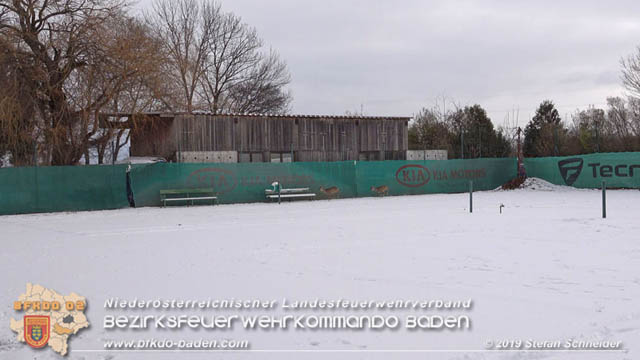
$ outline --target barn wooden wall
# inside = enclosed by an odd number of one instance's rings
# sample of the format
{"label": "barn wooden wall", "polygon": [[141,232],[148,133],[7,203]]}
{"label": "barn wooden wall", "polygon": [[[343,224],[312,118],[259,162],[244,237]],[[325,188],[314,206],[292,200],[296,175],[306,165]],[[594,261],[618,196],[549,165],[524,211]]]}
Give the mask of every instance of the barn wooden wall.
{"label": "barn wooden wall", "polygon": [[176,148],[176,131],[175,127],[176,123],[170,118],[151,117],[139,124],[136,128],[131,130],[130,147],[130,156],[159,156],[175,162]]}
{"label": "barn wooden wall", "polygon": [[[163,140],[175,146],[175,151],[237,151],[241,153],[261,153],[264,161],[270,161],[271,154],[294,152],[295,161],[319,161],[405,159],[408,146],[407,119],[399,118],[352,118],[308,117],[274,117],[210,115],[181,115],[175,117],[170,131],[159,133]],[[134,154],[138,156],[150,156],[153,154]],[[165,137],[174,136],[173,142]]]}

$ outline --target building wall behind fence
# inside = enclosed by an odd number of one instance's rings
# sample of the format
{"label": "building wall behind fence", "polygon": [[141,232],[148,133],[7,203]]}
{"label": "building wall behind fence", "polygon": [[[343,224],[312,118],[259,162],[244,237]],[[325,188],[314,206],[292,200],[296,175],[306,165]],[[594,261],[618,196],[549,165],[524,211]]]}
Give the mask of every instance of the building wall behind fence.
{"label": "building wall behind fence", "polygon": [[102,166],[90,166],[29,167],[0,169],[0,215],[27,213],[113,209],[127,207],[128,203],[126,193],[126,165]]}
{"label": "building wall behind fence", "polygon": [[573,186],[579,188],[601,188],[602,181],[606,181],[606,186],[610,188],[640,188],[640,152],[629,152],[625,153],[603,153],[566,157],[526,158],[524,164],[527,172],[527,176],[540,178],[555,184]]}

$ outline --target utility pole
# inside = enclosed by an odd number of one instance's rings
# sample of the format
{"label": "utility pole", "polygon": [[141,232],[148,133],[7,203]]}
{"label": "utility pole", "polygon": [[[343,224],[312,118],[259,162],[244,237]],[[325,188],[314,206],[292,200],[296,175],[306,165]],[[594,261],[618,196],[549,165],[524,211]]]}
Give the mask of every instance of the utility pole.
{"label": "utility pole", "polygon": [[603,219],[607,217],[606,210],[606,185],[605,181],[602,181],[602,217]]}
{"label": "utility pole", "polygon": [[517,152],[518,166],[517,173],[518,171],[518,176],[520,176],[520,170],[522,167],[522,155],[521,136],[522,130],[519,126],[517,129]]}
{"label": "utility pole", "polygon": [[598,120],[594,121],[595,125],[595,138],[596,142],[595,147],[596,153],[600,152],[599,145],[599,126],[598,128],[599,122],[597,121]]}
{"label": "utility pole", "polygon": [[482,156],[482,145],[481,132],[481,128],[479,123],[478,126],[478,133],[479,151],[479,156],[477,157],[481,158]]}
{"label": "utility pole", "polygon": [[462,128],[461,129],[461,159],[464,159],[464,132]]}
{"label": "utility pole", "polygon": [[558,125],[554,125],[554,156],[559,156],[558,139]]}
{"label": "utility pole", "polygon": [[461,159],[464,159],[464,123],[466,116],[467,115],[463,113],[460,125],[461,146],[460,151],[461,149]]}
{"label": "utility pole", "polygon": [[473,180],[469,181],[469,212],[472,213],[473,213]]}

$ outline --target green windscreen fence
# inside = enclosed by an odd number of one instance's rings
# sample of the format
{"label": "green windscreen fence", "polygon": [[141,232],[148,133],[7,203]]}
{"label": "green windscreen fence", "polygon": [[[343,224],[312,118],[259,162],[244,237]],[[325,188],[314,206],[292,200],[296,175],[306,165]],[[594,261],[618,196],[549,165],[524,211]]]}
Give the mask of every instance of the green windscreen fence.
{"label": "green windscreen fence", "polygon": [[399,195],[464,192],[469,190],[469,181],[474,181],[474,188],[478,190],[487,190],[496,188],[516,176],[516,159],[475,159],[468,160],[433,161],[325,162],[291,163],[177,164],[162,163],[134,168],[131,173],[133,190],[136,206],[160,206],[160,190],[197,188],[212,188],[220,203],[237,203],[266,201],[265,189],[270,188],[272,183],[277,181],[285,188],[307,188],[317,195],[317,199],[373,196],[386,187],[387,195]]}
{"label": "green windscreen fence", "polygon": [[[469,181],[473,181],[475,190],[487,190],[496,188],[513,178],[516,173],[516,159],[476,159],[472,160],[428,161],[331,162],[202,164],[189,164],[161,163],[145,165],[134,165],[130,174],[132,190],[136,206],[160,206],[160,190],[202,188],[211,188],[222,204],[266,201],[265,191],[276,181],[286,188],[308,188],[319,199],[376,196],[380,191],[390,195],[401,195],[463,192],[468,191]],[[9,168],[0,169],[0,214],[5,214],[112,209],[128,207],[126,180],[126,165],[97,166],[80,166]]]}
{"label": "green windscreen fence", "polygon": [[600,188],[604,180],[608,188],[640,188],[640,153],[636,152],[626,153],[604,153],[566,157],[529,158],[524,161],[528,177],[537,177],[558,185],[566,185],[581,188]]}
{"label": "green windscreen fence", "polygon": [[390,195],[403,195],[441,193],[455,193],[469,191],[469,182],[473,180],[473,187],[477,190],[490,190],[498,187],[515,177],[516,173],[517,162],[515,158],[487,159],[432,161],[398,161],[360,162],[356,163],[356,181],[358,189],[358,196],[371,196],[377,193],[376,189],[386,186]]}
{"label": "green windscreen fence", "polygon": [[265,189],[271,188],[271,184],[277,180],[284,188],[302,188],[307,187],[318,193],[319,199],[325,195],[319,188],[335,188],[339,190],[333,197],[356,197],[356,189],[353,162],[302,162],[298,163],[234,163],[230,164],[218,163],[205,164],[161,163],[146,166],[136,167],[131,171],[132,185],[136,206],[160,206],[159,190],[169,189],[212,188],[218,199],[218,203],[241,203],[265,201]]}
{"label": "green windscreen fence", "polygon": [[[221,203],[266,202],[264,190],[277,180],[284,188],[309,188],[319,199],[373,196],[381,192],[393,195],[466,192],[471,180],[476,190],[488,190],[496,188],[515,177],[517,164],[515,158],[433,161],[324,162],[290,163],[183,164],[167,163],[134,166],[130,174],[136,206],[160,206],[160,190],[169,189],[212,188]],[[126,165],[96,166],[33,167],[0,169],[0,215],[26,213],[112,209],[127,207]],[[566,157],[530,158],[524,162],[529,177],[538,177],[555,184],[586,188],[599,188],[604,180],[609,188],[640,188],[640,153],[605,153]]]}
{"label": "green windscreen fence", "polygon": [[[160,206],[160,190],[169,189],[212,188],[221,203],[266,202],[264,190],[277,180],[284,188],[309,188],[319,199],[373,196],[381,192],[393,195],[466,192],[471,180],[476,190],[495,189],[516,176],[516,159],[508,158],[435,161],[322,162],[292,163],[181,164],[167,163],[134,166],[130,174],[136,206]],[[29,167],[0,169],[0,215],[26,213],[112,209],[127,207],[126,165],[100,166]],[[541,178],[555,184],[586,188],[599,188],[604,180],[609,188],[640,188],[640,153],[602,153],[568,157],[528,158],[524,160],[528,176]]]}
{"label": "green windscreen fence", "polygon": [[126,165],[102,166],[90,166],[31,167],[0,169],[0,215],[27,213],[93,210],[122,208],[128,206],[126,191]]}

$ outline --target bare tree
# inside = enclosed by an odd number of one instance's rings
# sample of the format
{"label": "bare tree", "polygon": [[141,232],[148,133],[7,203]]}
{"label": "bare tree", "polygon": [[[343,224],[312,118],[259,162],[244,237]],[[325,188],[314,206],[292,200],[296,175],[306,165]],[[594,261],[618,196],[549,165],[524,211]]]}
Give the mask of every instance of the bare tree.
{"label": "bare tree", "polygon": [[606,113],[605,132],[612,137],[610,139],[616,143],[616,148],[624,148],[628,143],[632,134],[631,120],[625,99],[620,97],[609,97],[607,100],[608,108]]}
{"label": "bare tree", "polygon": [[[82,102],[77,107],[86,110],[82,113],[87,116],[88,130],[91,145],[97,152],[98,163],[102,163],[108,151],[111,155],[111,161],[116,161],[119,151],[128,141],[129,132],[127,128],[110,122],[99,122],[100,118],[99,114],[105,112],[120,112],[133,113],[164,108],[166,103],[162,88],[158,89],[157,85],[162,83],[161,78],[165,78],[161,68],[165,62],[161,43],[151,36],[148,28],[142,22],[124,15],[113,19],[109,23],[109,28],[96,38],[101,50],[95,53],[101,60],[96,59],[94,66],[86,68],[79,72],[80,83],[74,98]],[[89,160],[88,148],[85,161]]]}
{"label": "bare tree", "polygon": [[220,7],[211,2],[206,7],[207,18],[212,20],[209,23],[211,36],[208,45],[207,57],[203,82],[203,96],[207,103],[211,112],[218,113],[222,110],[229,108],[229,102],[226,95],[231,88],[239,86],[248,80],[248,75],[259,66],[261,59],[259,51],[263,43],[258,36],[256,30],[245,25],[240,18],[231,13],[222,13]]}
{"label": "bare tree", "polygon": [[126,15],[127,0],[0,0],[0,159],[8,151],[16,165],[33,163],[37,151],[41,162],[53,165],[76,164],[83,159],[88,164],[94,150],[101,164],[109,155],[112,161],[116,159],[121,148],[126,145],[137,116],[130,116],[126,124],[102,121],[101,113],[133,113],[154,110],[197,110],[249,112],[286,112],[292,96],[284,89],[290,80],[286,65],[274,52],[266,54],[260,51],[262,44],[255,31],[233,14],[223,12],[214,0],[157,0],[143,23]]}
{"label": "bare tree", "polygon": [[0,162],[9,154],[11,163],[16,166],[25,165],[32,165],[36,162],[35,154],[38,131],[35,119],[35,107],[33,95],[29,92],[24,71],[30,71],[30,66],[20,63],[18,53],[14,43],[10,42],[7,37],[0,37]]}
{"label": "bare tree", "polygon": [[146,16],[148,23],[153,27],[155,35],[165,43],[165,50],[170,60],[171,73],[175,83],[179,84],[182,92],[181,101],[173,107],[190,112],[197,110],[207,110],[213,113],[230,112],[255,113],[284,113],[288,110],[292,95],[284,89],[291,81],[286,65],[273,50],[266,53],[261,51],[263,44],[255,29],[243,23],[240,17],[223,11],[219,3],[214,0],[156,0],[152,12]]}
{"label": "bare tree", "polygon": [[290,75],[285,64],[274,51],[271,51],[268,56],[263,57],[258,65],[256,66],[247,74],[246,79],[237,83],[229,89],[228,102],[229,100],[229,111],[237,113],[269,113],[280,114],[287,113],[292,99],[291,92],[283,90],[290,82]]}
{"label": "bare tree", "polygon": [[450,145],[450,131],[446,121],[438,117],[437,109],[434,107],[430,109],[424,108],[416,114],[409,130],[410,134],[410,146],[412,150],[443,149],[451,152],[452,148]]}
{"label": "bare tree", "polygon": [[631,97],[626,100],[628,100],[628,104],[627,108],[629,113],[630,123],[630,127],[632,132],[636,139],[640,139],[640,99]]}
{"label": "bare tree", "polygon": [[172,71],[167,72],[181,88],[181,104],[172,104],[177,107],[183,104],[186,108],[177,110],[184,110],[191,112],[196,109],[196,95],[204,71],[210,37],[211,22],[215,21],[211,17],[215,10],[209,9],[210,5],[193,0],[156,0],[153,5],[153,11],[146,15],[147,21],[157,37],[164,43],[165,49],[169,62]]}
{"label": "bare tree", "polygon": [[124,6],[123,2],[118,0],[0,0],[0,11],[4,12],[1,31],[16,44],[16,48],[22,63],[31,67],[28,72],[24,70],[25,82],[34,98],[51,164],[55,165],[74,164],[83,156],[89,140],[80,121],[82,110],[76,109],[70,101],[67,91],[68,80],[80,69],[90,66],[91,55],[96,52],[96,44],[92,37],[103,29],[106,21],[119,13]]}
{"label": "bare tree", "polygon": [[637,47],[634,54],[630,55],[626,58],[621,59],[622,75],[622,80],[625,87],[636,97],[640,97],[640,47]]}

